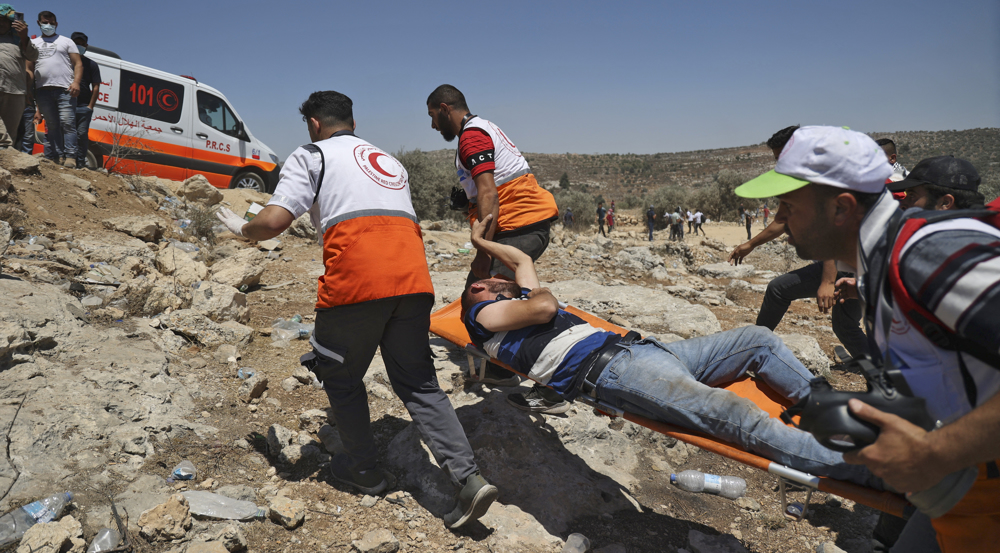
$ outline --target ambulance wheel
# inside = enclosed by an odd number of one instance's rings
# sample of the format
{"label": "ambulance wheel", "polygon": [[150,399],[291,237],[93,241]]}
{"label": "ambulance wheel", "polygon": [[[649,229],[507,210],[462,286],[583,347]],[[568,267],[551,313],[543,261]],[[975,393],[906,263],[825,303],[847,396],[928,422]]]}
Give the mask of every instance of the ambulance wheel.
{"label": "ambulance wheel", "polygon": [[103,166],[101,154],[97,153],[94,149],[90,149],[87,153],[86,164],[87,168],[93,170],[97,170]]}
{"label": "ambulance wheel", "polygon": [[266,192],[266,187],[263,177],[252,171],[247,171],[237,175],[231,182],[230,188],[238,188],[254,190],[260,192]]}

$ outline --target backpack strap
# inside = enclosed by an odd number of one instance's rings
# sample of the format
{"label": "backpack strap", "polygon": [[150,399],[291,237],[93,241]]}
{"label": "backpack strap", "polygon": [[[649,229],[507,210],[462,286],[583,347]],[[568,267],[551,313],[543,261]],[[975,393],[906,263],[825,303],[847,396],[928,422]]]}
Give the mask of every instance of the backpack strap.
{"label": "backpack strap", "polygon": [[321,148],[312,143],[302,146],[302,148],[311,153],[314,159],[318,158],[320,163],[320,168],[319,177],[313,203],[315,204],[318,200],[319,193],[323,183],[325,174],[325,158]]}
{"label": "backpack strap", "polygon": [[[992,208],[984,210],[964,210],[929,212],[919,212],[901,217],[890,224],[889,235],[895,237],[891,245],[883,278],[887,279],[892,301],[896,302],[900,310],[915,327],[927,338],[937,346],[945,350],[968,353],[991,366],[1000,368],[1000,355],[973,341],[958,335],[949,329],[932,313],[913,299],[902,282],[899,267],[900,255],[904,246],[919,229],[929,224],[960,218],[974,218],[1000,228],[1000,211],[996,211]],[[971,403],[975,405],[975,384],[959,354],[959,363]],[[883,317],[883,327],[891,325],[891,316]],[[889,328],[883,328],[887,335]],[[999,208],[1000,202],[994,202]]]}

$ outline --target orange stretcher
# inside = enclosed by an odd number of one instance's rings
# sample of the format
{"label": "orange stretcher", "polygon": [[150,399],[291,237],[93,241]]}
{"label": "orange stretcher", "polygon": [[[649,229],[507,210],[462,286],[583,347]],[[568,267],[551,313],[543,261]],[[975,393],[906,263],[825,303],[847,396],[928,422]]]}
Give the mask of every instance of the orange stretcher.
{"label": "orange stretcher", "polygon": [[[819,477],[781,465],[747,451],[740,447],[702,433],[628,413],[582,394],[578,399],[592,406],[601,413],[611,417],[619,417],[687,443],[777,476],[783,511],[787,514],[786,480],[807,487],[808,493],[802,513],[792,518],[799,520],[805,517],[812,491],[817,490],[837,495],[878,510],[907,519],[916,509],[900,495],[826,477]],[[479,369],[484,372],[487,360],[513,371],[503,362],[493,359],[472,343],[460,317],[460,299],[431,314],[431,332],[465,349],[468,356],[471,374],[476,372],[476,360],[480,360]],[[749,377],[744,377],[722,387],[753,402],[776,419],[789,402],[760,380]],[[565,310],[581,318],[596,327],[623,335],[627,330],[568,305]]]}

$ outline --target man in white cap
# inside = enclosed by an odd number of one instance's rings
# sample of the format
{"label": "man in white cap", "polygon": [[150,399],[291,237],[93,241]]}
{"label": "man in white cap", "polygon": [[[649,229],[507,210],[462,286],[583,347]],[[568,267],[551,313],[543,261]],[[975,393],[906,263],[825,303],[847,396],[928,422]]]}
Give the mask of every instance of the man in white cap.
{"label": "man in white cap", "polygon": [[[848,405],[853,416],[881,428],[875,443],[844,456],[847,461],[863,463],[930,516],[943,552],[995,551],[1000,539],[1000,472],[995,461],[1000,457],[1000,356],[997,350],[1000,319],[1000,229],[974,218],[958,218],[932,223],[898,239],[894,231],[902,215],[884,184],[892,172],[879,145],[866,135],[838,127],[804,127],[795,132],[773,170],[737,188],[736,194],[748,198],[779,197],[780,205],[774,220],[784,223],[790,242],[803,259],[834,259],[858,274],[859,292],[867,306],[865,318],[878,362],[898,368],[915,395],[925,398],[930,415],[939,422],[939,428],[930,433],[893,414],[882,412],[853,398]],[[901,542],[927,519],[915,516],[909,521]]]}

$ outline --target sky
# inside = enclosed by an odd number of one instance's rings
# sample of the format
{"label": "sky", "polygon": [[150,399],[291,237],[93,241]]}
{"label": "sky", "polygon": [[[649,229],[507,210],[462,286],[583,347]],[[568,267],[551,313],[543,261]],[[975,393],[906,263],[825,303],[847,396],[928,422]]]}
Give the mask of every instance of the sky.
{"label": "sky", "polygon": [[253,134],[284,158],[309,138],[296,108],[315,90],[336,90],[352,97],[358,135],[387,151],[452,148],[430,125],[425,99],[436,86],[448,82],[463,91],[472,112],[497,123],[524,153],[656,153],[718,148],[763,143],[774,131],[792,124],[844,125],[863,132],[1000,127],[1000,3],[995,0],[910,1],[842,0],[835,2],[772,1],[738,2],[519,1],[489,2],[348,2],[177,0],[169,3],[126,1],[73,2],[58,0],[26,5],[12,1],[15,9],[25,12],[30,34],[38,34],[37,11],[44,9],[57,14],[60,34],[85,31],[91,45],[113,50],[125,60],[172,73],[191,75],[222,92]]}

